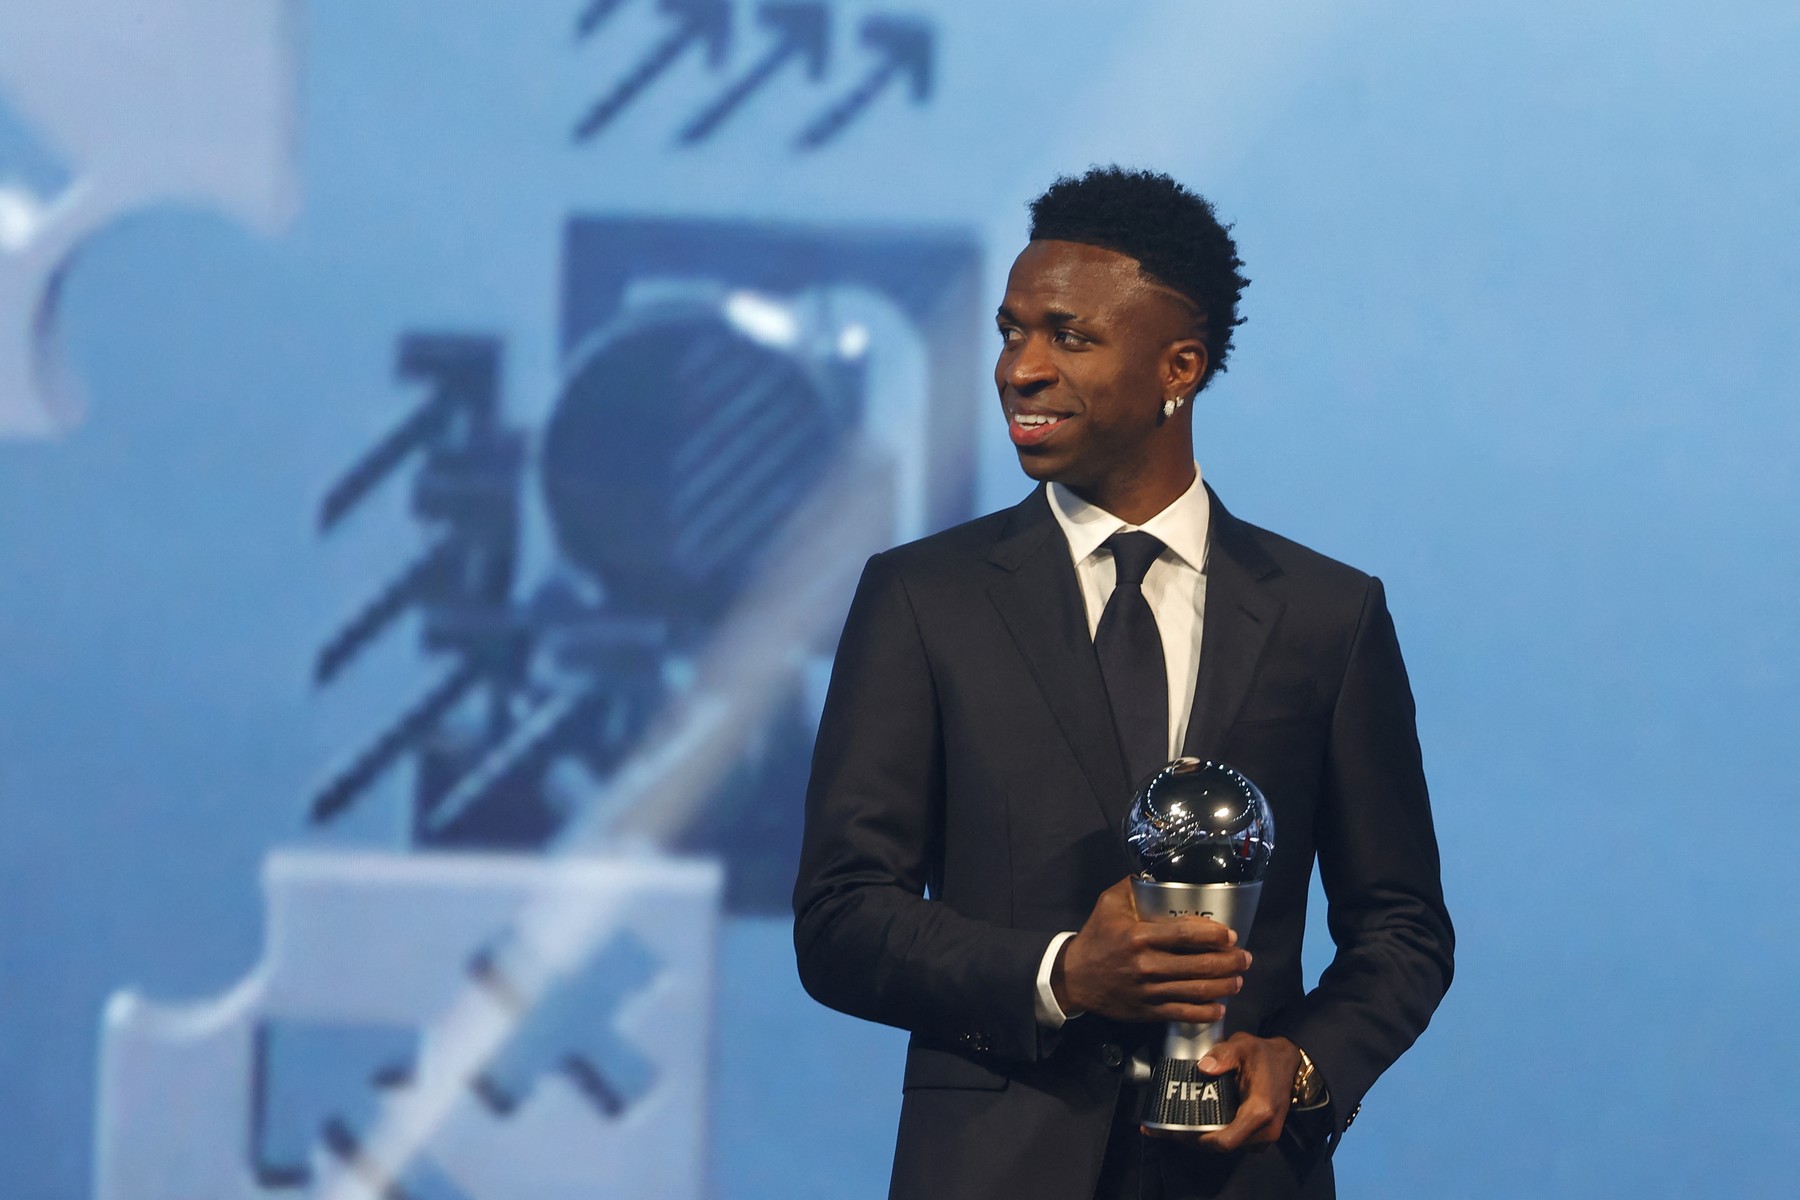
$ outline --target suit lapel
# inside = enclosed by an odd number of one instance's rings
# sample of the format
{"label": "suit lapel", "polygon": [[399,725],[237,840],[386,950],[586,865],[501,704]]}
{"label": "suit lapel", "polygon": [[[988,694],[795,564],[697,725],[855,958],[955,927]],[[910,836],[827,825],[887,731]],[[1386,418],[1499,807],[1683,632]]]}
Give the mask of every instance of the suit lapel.
{"label": "suit lapel", "polygon": [[1214,759],[1222,752],[1224,740],[1248,696],[1263,649],[1285,606],[1261,584],[1280,569],[1251,536],[1247,528],[1228,513],[1209,488],[1210,528],[1201,652],[1193,707],[1183,745],[1183,755]]}
{"label": "suit lapel", "polygon": [[1052,516],[1043,487],[1015,509],[1006,531],[992,549],[989,559],[1008,573],[990,587],[989,593],[1074,754],[1110,829],[1119,827],[1129,802],[1131,785],[1121,753],[1068,546]]}

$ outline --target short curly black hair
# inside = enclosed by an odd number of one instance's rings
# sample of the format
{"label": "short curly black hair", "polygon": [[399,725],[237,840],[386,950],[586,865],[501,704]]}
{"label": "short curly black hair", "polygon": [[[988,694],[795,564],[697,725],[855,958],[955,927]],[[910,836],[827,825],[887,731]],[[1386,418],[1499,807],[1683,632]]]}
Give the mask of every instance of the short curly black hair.
{"label": "short curly black hair", "polygon": [[1101,247],[1134,258],[1148,277],[1192,300],[1205,319],[1204,339],[1208,353],[1207,379],[1225,368],[1234,329],[1244,321],[1236,312],[1243,288],[1248,285],[1234,241],[1208,201],[1165,174],[1115,166],[1093,166],[1081,177],[1062,176],[1030,204],[1032,240],[1062,240]]}

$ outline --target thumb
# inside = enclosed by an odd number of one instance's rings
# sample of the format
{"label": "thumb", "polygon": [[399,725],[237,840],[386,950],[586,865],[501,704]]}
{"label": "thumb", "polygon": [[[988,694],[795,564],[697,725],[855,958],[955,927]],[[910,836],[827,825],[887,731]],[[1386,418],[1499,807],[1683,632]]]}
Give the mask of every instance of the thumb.
{"label": "thumb", "polygon": [[1231,1040],[1212,1046],[1198,1062],[1199,1069],[1209,1075],[1223,1075],[1237,1070],[1241,1064],[1242,1058],[1239,1047]]}

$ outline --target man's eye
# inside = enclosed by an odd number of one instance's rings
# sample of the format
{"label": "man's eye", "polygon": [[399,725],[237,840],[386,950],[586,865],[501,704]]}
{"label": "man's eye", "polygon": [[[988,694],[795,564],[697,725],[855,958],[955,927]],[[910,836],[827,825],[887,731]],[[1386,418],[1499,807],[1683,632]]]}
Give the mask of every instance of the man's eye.
{"label": "man's eye", "polygon": [[1010,343],[1018,339],[1018,331],[1014,328],[1002,326],[997,329],[998,334],[1003,343]]}
{"label": "man's eye", "polygon": [[1073,331],[1064,329],[1056,332],[1055,339],[1059,344],[1072,346],[1085,343],[1086,339]]}

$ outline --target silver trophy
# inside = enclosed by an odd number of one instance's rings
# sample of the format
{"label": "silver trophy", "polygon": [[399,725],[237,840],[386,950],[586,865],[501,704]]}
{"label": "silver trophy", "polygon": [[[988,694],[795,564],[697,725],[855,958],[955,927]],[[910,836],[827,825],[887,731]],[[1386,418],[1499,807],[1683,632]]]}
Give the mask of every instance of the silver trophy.
{"label": "silver trophy", "polygon": [[[1139,919],[1165,920],[1183,916],[1206,916],[1232,929],[1243,944],[1254,918],[1264,874],[1274,851],[1274,822],[1269,804],[1254,783],[1228,765],[1181,757],[1171,762],[1140,786],[1122,827],[1127,848],[1136,868],[1132,882]],[[1200,1071],[1197,1061],[1224,1037],[1223,1018],[1210,1024],[1171,1022],[1143,1106],[1141,1125],[1158,1130],[1204,1132],[1228,1126],[1239,1104],[1235,1073],[1212,1077]]]}

